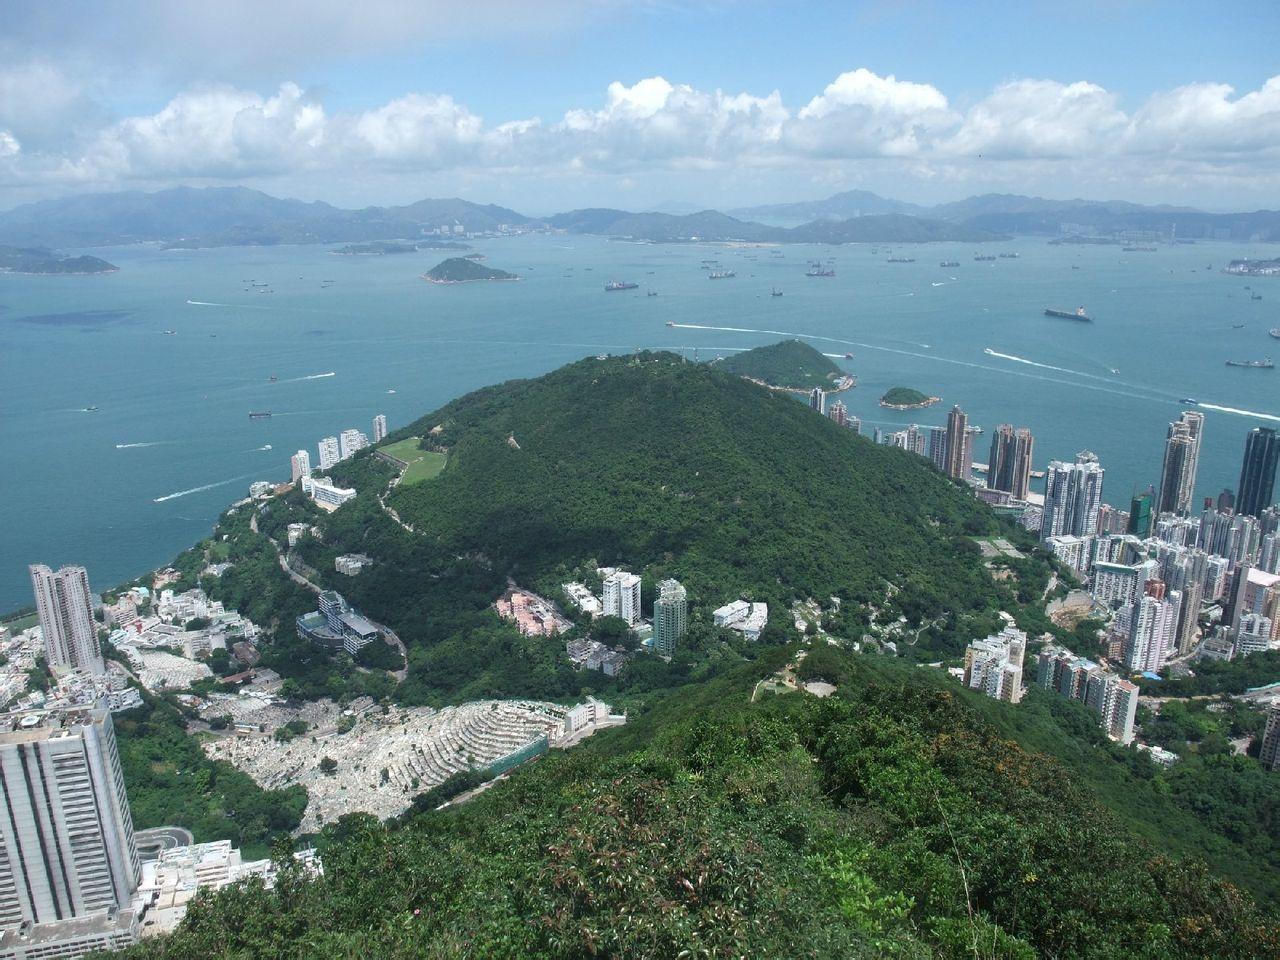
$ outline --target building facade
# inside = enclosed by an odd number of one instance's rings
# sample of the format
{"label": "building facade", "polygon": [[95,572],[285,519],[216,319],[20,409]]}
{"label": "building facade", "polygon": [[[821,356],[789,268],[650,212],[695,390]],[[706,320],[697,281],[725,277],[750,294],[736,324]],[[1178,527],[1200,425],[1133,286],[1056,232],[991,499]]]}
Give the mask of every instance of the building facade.
{"label": "building facade", "polygon": [[641,578],[637,575],[624,571],[615,571],[603,580],[603,601],[604,615],[620,617],[632,627],[641,620]]}
{"label": "building facade", "polygon": [[1000,424],[993,435],[988,467],[987,484],[989,488],[1009,493],[1013,499],[1026,501],[1029,492],[1034,444],[1034,438],[1028,428],[1015,428],[1010,424]]}
{"label": "building facade", "polygon": [[1046,489],[1041,528],[1041,539],[1046,541],[1049,537],[1067,535],[1082,536],[1091,535],[1096,531],[1098,514],[1102,499],[1103,480],[1105,473],[1096,456],[1088,451],[1081,451],[1073,463],[1053,460],[1048,466],[1046,477]]}
{"label": "building facade", "polygon": [[1198,465],[1204,420],[1203,414],[1192,411],[1185,411],[1178,420],[1169,425],[1164,451],[1160,485],[1156,503],[1156,512],[1184,515],[1191,511]]}
{"label": "building facade", "polygon": [[298,450],[291,459],[291,482],[296,482],[303,477],[310,475],[311,469],[310,454],[305,450]]}
{"label": "building facade", "polygon": [[318,444],[318,470],[324,471],[334,466],[339,460],[339,442],[337,437],[327,437],[320,440]]}
{"label": "building facade", "polygon": [[373,427],[373,443],[381,442],[386,436],[388,431],[387,426],[387,419],[385,414],[378,414],[373,419],[372,425]]}
{"label": "building facade", "polygon": [[989,697],[1016,704],[1021,701],[1023,660],[1025,654],[1027,638],[1025,633],[1008,625],[1000,633],[970,643],[966,651],[964,673],[964,684],[972,689],[980,690]]}
{"label": "building facade", "polygon": [[654,603],[653,634],[653,649],[655,653],[668,657],[673,656],[679,640],[687,632],[688,612],[687,594],[684,586],[672,578],[660,582],[658,586],[658,596]]}
{"label": "building facade", "polygon": [[47,664],[51,667],[81,669],[100,676],[105,670],[92,609],[92,601],[86,569],[78,566],[64,566],[56,572],[42,563],[29,566],[37,612],[43,635]]}
{"label": "building facade", "polygon": [[1257,516],[1273,504],[1277,465],[1280,460],[1280,439],[1273,428],[1261,427],[1251,430],[1247,437],[1236,499],[1236,513]]}

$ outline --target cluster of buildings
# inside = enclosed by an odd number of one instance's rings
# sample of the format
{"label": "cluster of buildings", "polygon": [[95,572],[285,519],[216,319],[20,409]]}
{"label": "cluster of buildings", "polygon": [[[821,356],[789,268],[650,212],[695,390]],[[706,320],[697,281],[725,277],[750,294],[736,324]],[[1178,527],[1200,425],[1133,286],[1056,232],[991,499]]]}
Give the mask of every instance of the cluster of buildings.
{"label": "cluster of buildings", "polygon": [[1126,745],[1132,743],[1134,736],[1134,722],[1139,696],[1139,688],[1131,682],[1105,669],[1093,661],[1075,656],[1070,650],[1046,646],[1038,656],[1037,684],[1041,688],[1084,703],[1099,716],[1099,722],[1111,737]]}
{"label": "cluster of buildings", "polygon": [[715,626],[733,630],[742,633],[745,638],[753,641],[758,640],[768,621],[768,605],[762,602],[752,602],[740,599],[731,602],[713,611],[713,622]]}
{"label": "cluster of buildings", "polygon": [[[322,473],[366,448],[385,439],[388,430],[386,415],[378,414],[372,420],[373,440],[359,429],[351,428],[341,431],[338,435],[322,438],[318,444],[318,459],[315,471]],[[291,458],[291,483],[301,482],[302,489],[321,507],[332,512],[357,494],[354,490],[336,486],[326,477],[314,475],[310,452],[300,448]]]}
{"label": "cluster of buildings", "polygon": [[101,707],[19,712],[0,715],[0,925],[0,957],[15,960],[73,960],[91,952],[120,950],[144,936],[172,930],[199,889],[219,887],[254,874],[271,883],[274,869],[269,860],[246,865],[227,842],[169,849],[156,862],[144,862],[138,849],[110,713]]}
{"label": "cluster of buildings", "polygon": [[1026,651],[1027,635],[1008,623],[999,633],[971,642],[966,649],[962,681],[967,688],[978,690],[992,698],[1015,704],[1019,703],[1022,697],[1023,663]]}
{"label": "cluster of buildings", "polygon": [[[654,599],[651,630],[647,630],[643,619],[642,596],[642,577],[625,570],[609,567],[602,567],[597,570],[602,582],[601,596],[597,598],[585,584],[574,582],[561,585],[565,595],[574,606],[593,617],[608,616],[619,618],[639,633],[649,635],[641,638],[644,648],[667,659],[673,656],[688,627],[688,602],[685,587],[674,579],[663,580],[657,586],[657,595]],[[570,650],[570,658],[589,669],[603,669],[592,665],[604,655],[594,656],[582,651],[580,657]],[[584,646],[581,651],[595,650]]]}
{"label": "cluster of buildings", "polygon": [[332,650],[340,649],[353,656],[370,643],[381,638],[381,628],[358,612],[338,592],[327,590],[320,593],[318,599],[318,610],[296,617],[296,627],[299,637],[322,647]]}
{"label": "cluster of buildings", "polygon": [[499,617],[514,623],[521,634],[528,636],[553,636],[568,630],[573,624],[558,613],[552,603],[530,592],[516,588],[510,588],[494,604]]}

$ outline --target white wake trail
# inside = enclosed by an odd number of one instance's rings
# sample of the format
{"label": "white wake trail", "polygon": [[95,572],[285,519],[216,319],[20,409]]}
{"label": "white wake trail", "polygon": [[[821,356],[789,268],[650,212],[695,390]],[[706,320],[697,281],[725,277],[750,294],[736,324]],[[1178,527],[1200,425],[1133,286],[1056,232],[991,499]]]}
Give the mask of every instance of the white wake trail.
{"label": "white wake trail", "polygon": [[336,372],[331,371],[322,373],[285,379],[279,382],[297,382],[336,377]]}
{"label": "white wake trail", "polygon": [[200,486],[154,498],[152,503],[161,503],[178,498],[216,488],[225,485],[247,479],[256,474],[246,474],[237,477]]}
{"label": "white wake trail", "polygon": [[1275,422],[1280,422],[1280,416],[1264,413],[1251,411],[1204,402],[1198,402],[1196,406],[1207,409],[1227,413],[1267,420]]}

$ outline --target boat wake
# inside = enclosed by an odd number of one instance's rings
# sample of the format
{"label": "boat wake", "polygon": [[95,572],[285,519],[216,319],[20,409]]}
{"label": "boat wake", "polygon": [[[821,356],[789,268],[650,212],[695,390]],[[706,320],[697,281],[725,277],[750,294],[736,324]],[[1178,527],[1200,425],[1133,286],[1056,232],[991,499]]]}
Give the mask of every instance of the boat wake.
{"label": "boat wake", "polygon": [[145,448],[175,442],[173,441],[152,441],[150,442],[141,442],[118,444],[114,445],[116,450],[126,449]]}
{"label": "boat wake", "polygon": [[331,371],[322,373],[285,379],[279,382],[298,382],[329,378],[336,376],[336,372]]}
{"label": "boat wake", "polygon": [[1264,413],[1251,411],[1204,402],[1198,402],[1195,406],[1206,409],[1276,422],[1280,422],[1280,416]]}
{"label": "boat wake", "polygon": [[185,302],[189,305],[224,307],[231,307],[232,305],[223,303],[199,301],[189,299]]}
{"label": "boat wake", "polygon": [[225,485],[245,480],[256,474],[246,474],[232,478],[200,486],[153,498],[152,503],[160,503],[213,489]]}

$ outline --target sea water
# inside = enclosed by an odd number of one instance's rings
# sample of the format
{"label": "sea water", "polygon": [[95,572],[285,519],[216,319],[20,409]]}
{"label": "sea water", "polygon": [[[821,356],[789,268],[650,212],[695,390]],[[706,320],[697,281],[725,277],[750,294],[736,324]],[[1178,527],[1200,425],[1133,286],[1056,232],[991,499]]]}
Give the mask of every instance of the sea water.
{"label": "sea water", "polygon": [[[1167,424],[1195,397],[1206,420],[1197,496],[1236,486],[1245,433],[1257,425],[1280,425],[1280,372],[1225,367],[1225,361],[1280,354],[1266,329],[1280,325],[1280,281],[1222,275],[1230,258],[1269,256],[1264,245],[1204,243],[1125,253],[1117,246],[1056,246],[1035,238],[977,247],[968,244],[747,247],[631,244],[577,236],[530,236],[475,242],[488,265],[519,274],[521,281],[434,286],[420,276],[448,253],[436,252],[370,257],[335,256],[324,246],[237,247],[189,251],[140,246],[91,251],[119,265],[119,273],[88,277],[0,277],[0,611],[32,603],[26,564],[84,564],[99,591],[162,564],[209,531],[220,512],[255,480],[287,480],[289,455],[303,447],[317,460],[316,441],[352,426],[371,434],[373,415],[385,412],[393,429],[472,389],[507,379],[535,376],[586,355],[662,347],[704,361],[786,337],[802,337],[859,379],[841,398],[870,431],[941,423],[954,403],[987,432],[975,440],[974,459],[985,462],[993,428],[1005,421],[1034,431],[1036,468],[1090,448],[1107,470],[1103,499],[1125,508],[1134,489],[1157,482]],[[876,402],[894,384],[917,388],[944,401],[928,410],[894,412]],[[1092,324],[1047,318],[1043,309],[1080,307],[1094,317]],[[806,278],[813,260],[834,262],[835,278]],[[707,258],[736,273],[731,279],[708,280]],[[605,293],[603,284],[614,279],[640,283],[639,290]],[[975,262],[974,253],[1017,252],[1018,258]]]}

